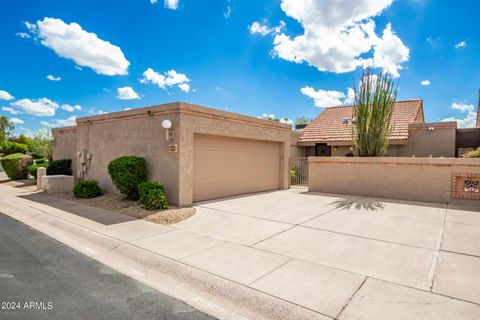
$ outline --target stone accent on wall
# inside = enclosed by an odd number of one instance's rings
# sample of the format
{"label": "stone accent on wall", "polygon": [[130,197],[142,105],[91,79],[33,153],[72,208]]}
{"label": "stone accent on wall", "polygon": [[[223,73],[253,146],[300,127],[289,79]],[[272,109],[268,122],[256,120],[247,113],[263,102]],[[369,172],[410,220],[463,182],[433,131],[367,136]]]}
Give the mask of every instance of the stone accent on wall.
{"label": "stone accent on wall", "polygon": [[452,190],[451,195],[452,193],[452,198],[457,199],[480,200],[480,174],[472,173],[456,173],[452,175],[452,182],[451,186]]}

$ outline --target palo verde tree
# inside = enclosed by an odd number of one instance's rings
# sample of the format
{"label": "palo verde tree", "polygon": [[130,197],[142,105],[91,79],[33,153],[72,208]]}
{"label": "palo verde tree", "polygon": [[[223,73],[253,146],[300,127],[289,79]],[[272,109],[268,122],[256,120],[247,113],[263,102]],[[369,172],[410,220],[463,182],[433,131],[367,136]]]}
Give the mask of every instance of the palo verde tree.
{"label": "palo verde tree", "polygon": [[397,94],[397,86],[390,74],[381,72],[375,74],[366,69],[361,76],[360,83],[355,89],[355,96],[353,106],[353,122],[352,131],[353,137],[353,155],[359,157],[377,157],[386,155],[389,142],[389,136],[392,130],[392,120],[394,105]]}

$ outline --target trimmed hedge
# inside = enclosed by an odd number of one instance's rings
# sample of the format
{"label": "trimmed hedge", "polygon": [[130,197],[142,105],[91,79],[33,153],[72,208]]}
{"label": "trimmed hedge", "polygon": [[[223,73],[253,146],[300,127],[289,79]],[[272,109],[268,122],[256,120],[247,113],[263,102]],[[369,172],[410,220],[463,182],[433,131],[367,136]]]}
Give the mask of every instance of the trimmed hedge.
{"label": "trimmed hedge", "polygon": [[70,159],[60,159],[62,160],[57,160],[49,162],[47,169],[47,175],[72,175],[72,160]]}
{"label": "trimmed hedge", "polygon": [[146,166],[146,162],[144,158],[132,156],[123,156],[110,162],[108,166],[108,171],[113,183],[118,190],[120,192],[125,195],[130,199],[137,200],[139,196],[138,188],[139,184],[146,181],[147,173]]}
{"label": "trimmed hedge", "polygon": [[28,147],[26,144],[15,142],[8,141],[3,144],[1,148],[1,152],[5,155],[15,154],[19,153],[24,154],[28,151]]}
{"label": "trimmed hedge", "polygon": [[145,209],[152,210],[163,210],[168,209],[168,200],[165,194],[165,190],[164,185],[160,182],[144,182],[140,184],[139,183],[138,187],[140,198],[140,203],[142,203]]}
{"label": "trimmed hedge", "polygon": [[75,185],[73,192],[76,198],[93,198],[102,195],[102,191],[97,182],[98,181],[92,180],[79,180]]}
{"label": "trimmed hedge", "polygon": [[[28,173],[36,179],[37,179],[37,169],[41,167],[48,168],[49,163],[48,162],[46,159],[42,158],[42,159],[34,160],[34,164],[31,165],[27,167],[27,169]],[[35,159],[35,157],[33,158]]]}
{"label": "trimmed hedge", "polygon": [[27,168],[29,166],[33,163],[33,159],[31,156],[20,153],[8,155],[0,159],[0,162],[7,175],[11,179],[24,179],[28,177],[28,173]]}

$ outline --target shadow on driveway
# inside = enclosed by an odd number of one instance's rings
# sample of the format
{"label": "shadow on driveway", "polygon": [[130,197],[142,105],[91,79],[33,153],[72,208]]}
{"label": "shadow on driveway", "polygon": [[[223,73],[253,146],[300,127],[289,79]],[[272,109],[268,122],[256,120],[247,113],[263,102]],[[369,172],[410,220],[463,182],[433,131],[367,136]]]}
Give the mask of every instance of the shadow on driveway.
{"label": "shadow on driveway", "polygon": [[117,213],[97,208],[58,198],[41,193],[32,193],[34,194],[22,195],[18,197],[39,203],[85,218],[105,225],[111,225],[136,220],[135,218]]}
{"label": "shadow on driveway", "polygon": [[368,199],[350,200],[352,199],[340,199],[330,203],[334,205],[336,209],[347,210],[354,208],[354,209],[358,210],[375,211],[379,210],[383,210],[385,206],[385,202],[376,201]]}

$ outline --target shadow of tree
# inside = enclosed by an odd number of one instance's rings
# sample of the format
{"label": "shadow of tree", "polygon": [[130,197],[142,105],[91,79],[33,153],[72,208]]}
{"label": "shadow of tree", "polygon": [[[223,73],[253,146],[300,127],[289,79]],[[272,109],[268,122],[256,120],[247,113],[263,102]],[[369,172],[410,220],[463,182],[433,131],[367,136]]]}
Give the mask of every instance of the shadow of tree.
{"label": "shadow of tree", "polygon": [[346,210],[353,209],[359,210],[363,209],[369,211],[374,211],[383,210],[385,206],[384,202],[368,200],[369,199],[350,200],[352,199],[339,199],[337,200],[332,202],[331,204],[335,206],[336,209]]}

